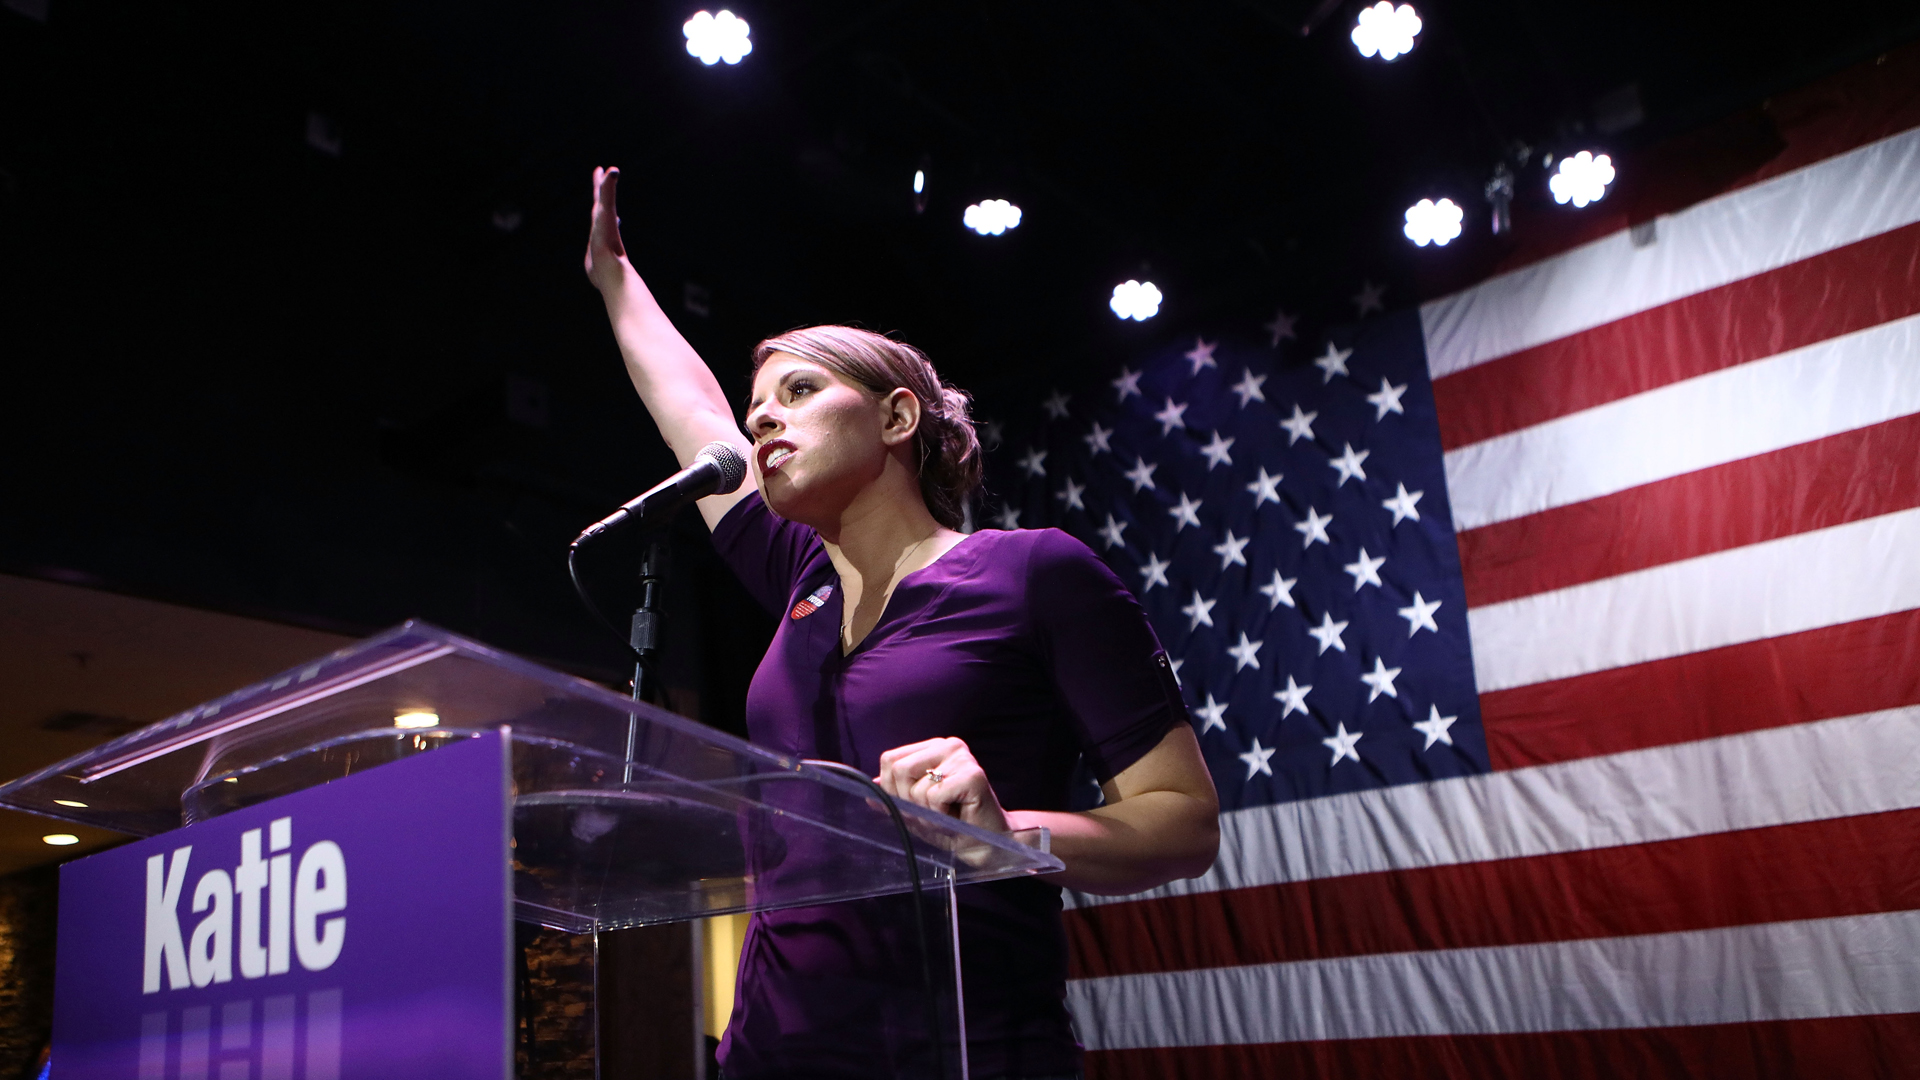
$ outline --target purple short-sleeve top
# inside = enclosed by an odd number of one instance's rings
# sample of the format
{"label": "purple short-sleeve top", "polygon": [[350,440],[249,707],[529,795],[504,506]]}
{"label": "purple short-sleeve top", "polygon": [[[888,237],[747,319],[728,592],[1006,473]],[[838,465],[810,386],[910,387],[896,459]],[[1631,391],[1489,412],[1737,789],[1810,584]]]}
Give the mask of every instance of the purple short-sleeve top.
{"label": "purple short-sleeve top", "polygon": [[[975,532],[928,566],[899,580],[879,622],[849,655],[840,650],[842,610],[838,577],[816,532],[773,515],[756,492],[740,501],[714,529],[714,545],[748,589],[781,623],[748,691],[747,724],[751,741],[788,756],[839,760],[875,775],[885,750],[938,736],[964,739],[1008,810],[1066,810],[1078,761],[1103,782],[1139,760],[1186,714],[1164,653],[1138,602],[1106,565],[1082,543],[1057,529]],[[720,1055],[727,1076],[891,1076],[893,1068],[870,1037],[878,1002],[867,1000],[896,975],[867,970],[909,946],[895,898],[756,914],[744,946],[733,1014]],[[1081,1066],[1064,1001],[1067,962],[1059,888],[1041,877],[962,887],[958,915],[971,1073],[980,1078],[1071,1073]]]}

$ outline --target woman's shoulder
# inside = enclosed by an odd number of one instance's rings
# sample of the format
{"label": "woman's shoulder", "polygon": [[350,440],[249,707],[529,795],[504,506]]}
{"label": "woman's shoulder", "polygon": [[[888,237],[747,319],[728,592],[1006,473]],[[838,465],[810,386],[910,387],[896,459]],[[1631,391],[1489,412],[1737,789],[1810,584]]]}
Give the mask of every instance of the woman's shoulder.
{"label": "woman's shoulder", "polygon": [[981,561],[1009,569],[1019,568],[1030,579],[1054,579],[1093,576],[1108,579],[1116,577],[1105,562],[1081,540],[1062,530],[1050,527],[1037,529],[981,530],[969,542],[979,544],[978,554]]}

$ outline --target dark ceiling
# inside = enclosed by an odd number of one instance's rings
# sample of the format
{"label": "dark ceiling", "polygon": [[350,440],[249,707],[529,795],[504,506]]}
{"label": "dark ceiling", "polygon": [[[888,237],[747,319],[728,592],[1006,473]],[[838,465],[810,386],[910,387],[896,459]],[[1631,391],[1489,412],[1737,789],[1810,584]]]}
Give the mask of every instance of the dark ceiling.
{"label": "dark ceiling", "polygon": [[[0,360],[7,378],[0,434],[0,567],[347,629],[370,629],[417,614],[519,650],[611,672],[622,653],[576,609],[560,559],[575,529],[672,467],[626,384],[597,300],[579,272],[593,165],[621,165],[626,239],[640,268],[730,388],[744,389],[745,355],[756,338],[802,323],[855,320],[917,342],[995,415],[1179,332],[1283,305],[1314,313],[1350,294],[1363,276],[1387,284],[1391,307],[1415,302],[1422,282],[1468,276],[1508,250],[1488,237],[1480,189],[1497,159],[1530,145],[1522,197],[1539,201],[1538,150],[1633,149],[1915,36],[1911,2],[1755,6],[1736,2],[1430,2],[1419,47],[1393,65],[1360,59],[1347,39],[1357,0],[1119,0],[1113,3],[751,2],[732,8],[752,23],[755,50],[739,67],[703,67],[685,53],[680,27],[697,4],[402,0],[275,4],[138,0],[6,0],[0,15]],[[1468,208],[1466,241],[1418,252],[1397,234],[1404,206],[1444,193]],[[1123,325],[1105,307],[1113,283],[1149,274],[1168,296],[1160,319]],[[982,239],[959,225],[966,203],[997,195],[1024,207],[1016,232]],[[695,550],[689,596],[723,588]],[[909,178],[923,160],[930,179],[926,212],[915,215]]]}

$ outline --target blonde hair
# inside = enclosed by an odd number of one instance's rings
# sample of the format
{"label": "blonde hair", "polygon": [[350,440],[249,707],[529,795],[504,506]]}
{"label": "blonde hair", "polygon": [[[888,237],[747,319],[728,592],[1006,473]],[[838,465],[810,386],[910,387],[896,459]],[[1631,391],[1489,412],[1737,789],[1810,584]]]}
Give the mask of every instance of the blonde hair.
{"label": "blonde hair", "polygon": [[981,448],[969,414],[970,394],[943,384],[926,355],[912,346],[869,331],[838,325],[824,325],[793,330],[761,341],[752,354],[754,374],[773,353],[786,353],[819,364],[874,395],[885,395],[900,387],[912,392],[921,405],[921,420],[915,435],[921,492],[928,510],[943,527],[961,528],[968,502],[980,486],[982,473]]}

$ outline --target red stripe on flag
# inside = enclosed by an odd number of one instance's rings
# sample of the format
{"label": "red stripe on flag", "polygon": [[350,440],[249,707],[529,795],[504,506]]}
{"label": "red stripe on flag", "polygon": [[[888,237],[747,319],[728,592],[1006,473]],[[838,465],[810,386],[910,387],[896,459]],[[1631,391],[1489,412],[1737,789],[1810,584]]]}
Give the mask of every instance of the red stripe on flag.
{"label": "red stripe on flag", "polygon": [[1091,1080],[1214,1080],[1223,1077],[1448,1077],[1477,1080],[1487,1077],[1554,1077],[1558,1080],[1696,1080],[1702,1076],[1743,1080],[1862,1080],[1909,1075],[1920,1055],[1920,1015],[1898,1014],[1666,1028],[1412,1037],[1275,1044],[1088,1052],[1086,1069]]}
{"label": "red stripe on flag", "polygon": [[1491,765],[1508,770],[1920,704],[1920,609],[1908,611],[1480,695],[1480,703]]}
{"label": "red stripe on flag", "polygon": [[1707,291],[1593,329],[1480,364],[1436,380],[1432,385],[1445,449],[1450,450],[1662,386],[1767,357],[1920,312],[1920,224],[1914,224]]}
{"label": "red stripe on flag", "polygon": [[1911,853],[1920,847],[1920,810],[1905,810],[1568,853],[1376,873],[1077,908],[1066,912],[1073,979],[1440,949],[1456,949],[1670,932],[1920,909],[1920,876],[1911,872]]}
{"label": "red stripe on flag", "polygon": [[1621,492],[1461,532],[1458,538],[1468,606],[1479,607],[1685,559],[1920,506],[1920,415],[1913,415],[1629,489]]}

